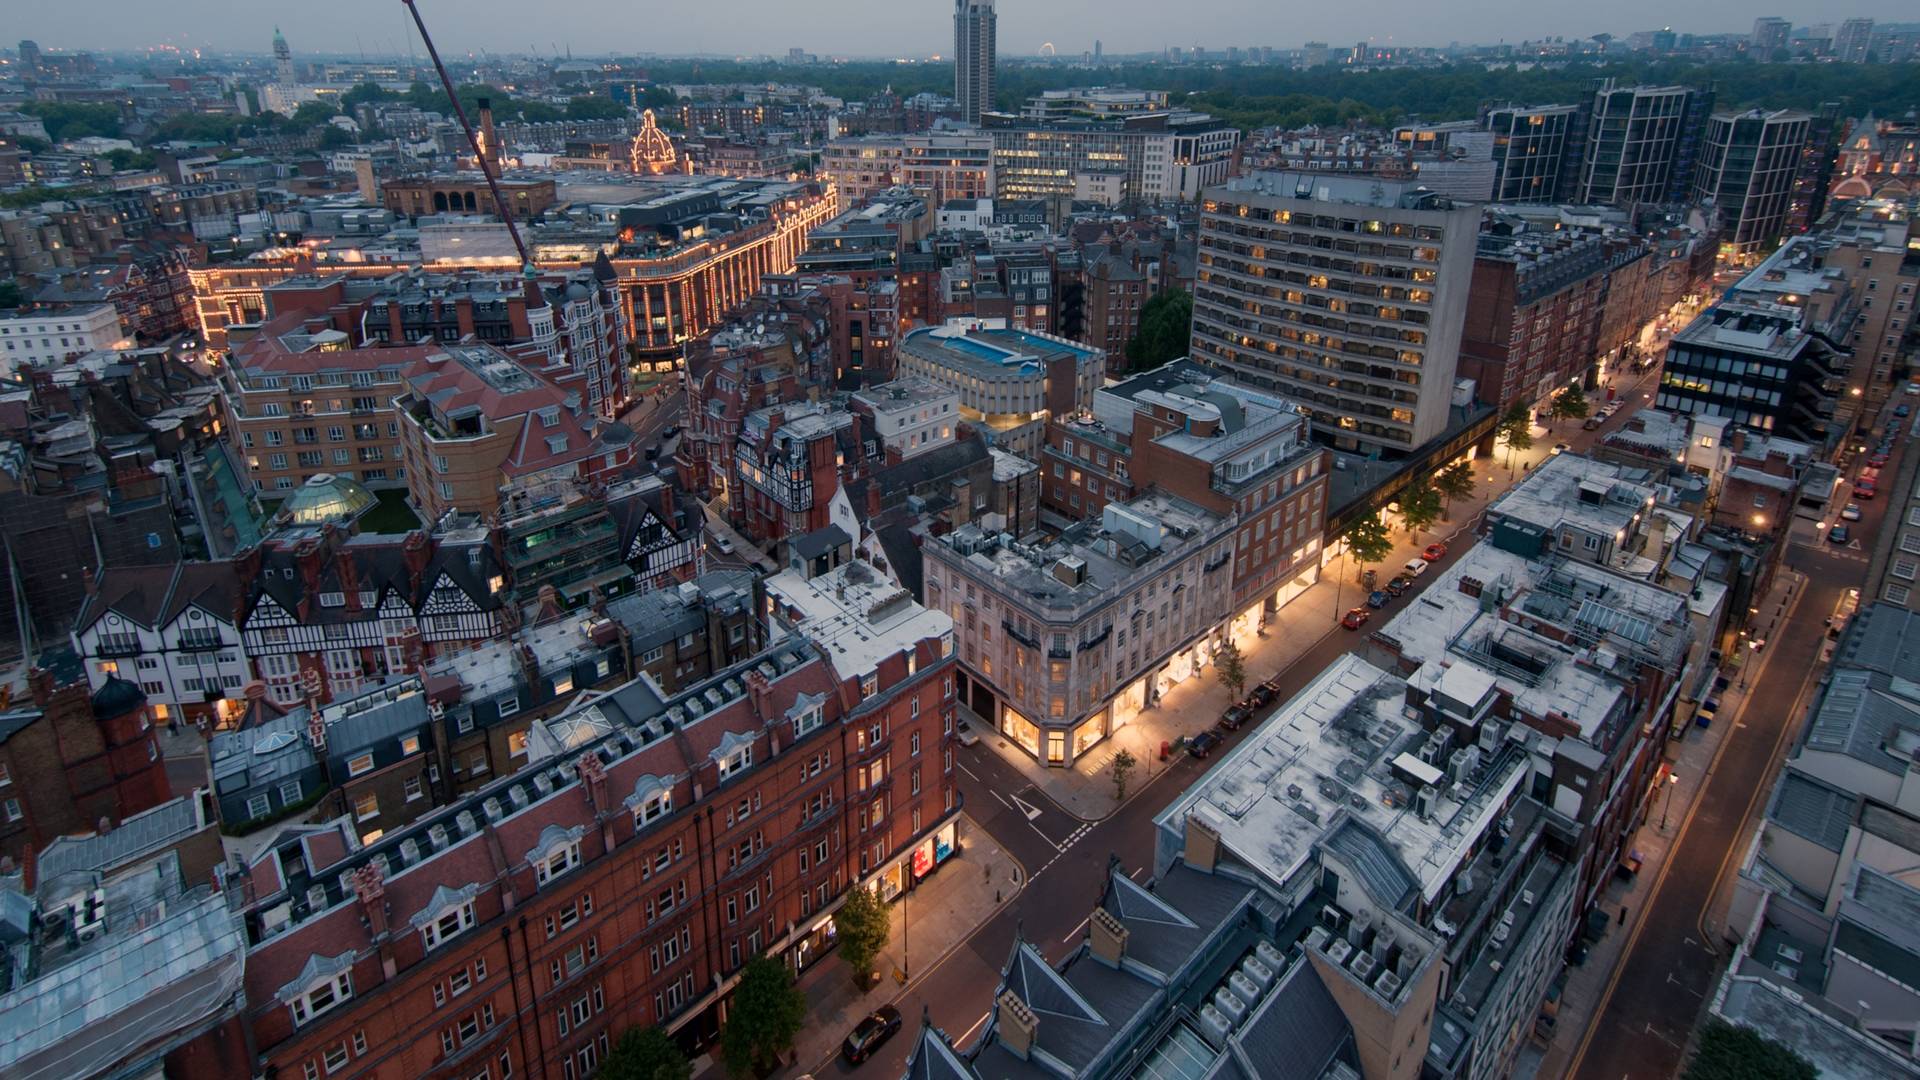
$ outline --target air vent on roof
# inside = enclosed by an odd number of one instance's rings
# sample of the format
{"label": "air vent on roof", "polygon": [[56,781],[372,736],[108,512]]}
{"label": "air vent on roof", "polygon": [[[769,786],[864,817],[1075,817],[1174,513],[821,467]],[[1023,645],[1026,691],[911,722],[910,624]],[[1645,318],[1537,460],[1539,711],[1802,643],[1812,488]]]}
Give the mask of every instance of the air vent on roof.
{"label": "air vent on roof", "polygon": [[516,785],[509,789],[509,796],[516,809],[525,807],[530,801],[524,786]]}
{"label": "air vent on roof", "polygon": [[464,835],[474,833],[476,825],[474,818],[470,810],[462,810],[456,816],[456,822],[459,832]]}
{"label": "air vent on roof", "polygon": [[546,773],[535,774],[534,780],[534,784],[540,795],[544,796],[550,794],[554,788],[551,780]]}
{"label": "air vent on roof", "polygon": [[410,837],[402,840],[399,849],[400,855],[404,863],[409,865],[417,862],[419,858],[419,845],[414,838]]}
{"label": "air vent on roof", "polygon": [[496,798],[488,797],[482,804],[483,815],[491,822],[497,822],[503,817],[502,807]]}

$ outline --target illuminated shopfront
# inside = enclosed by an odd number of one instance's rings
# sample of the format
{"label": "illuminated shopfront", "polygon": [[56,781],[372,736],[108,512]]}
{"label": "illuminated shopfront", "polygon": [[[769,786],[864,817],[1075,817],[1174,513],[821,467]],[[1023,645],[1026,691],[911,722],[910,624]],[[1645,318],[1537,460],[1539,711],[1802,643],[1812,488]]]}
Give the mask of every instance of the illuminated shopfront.
{"label": "illuminated shopfront", "polygon": [[1146,702],[1147,682],[1145,678],[1137,679],[1120,690],[1111,703],[1110,708],[1112,717],[1111,730],[1116,731],[1133,721],[1145,707]]}
{"label": "illuminated shopfront", "polygon": [[1105,724],[1107,713],[1104,709],[1082,722],[1074,731],[1073,740],[1073,756],[1077,759],[1085,753],[1095,744],[1107,735]]}
{"label": "illuminated shopfront", "polygon": [[1008,706],[1002,709],[1001,727],[1002,733],[1012,739],[1030,754],[1038,756],[1040,752],[1040,729],[1020,713]]}
{"label": "illuminated shopfront", "polygon": [[958,851],[957,824],[957,819],[946,822],[882,870],[873,880],[884,900],[891,901],[897,898],[914,883],[924,878]]}

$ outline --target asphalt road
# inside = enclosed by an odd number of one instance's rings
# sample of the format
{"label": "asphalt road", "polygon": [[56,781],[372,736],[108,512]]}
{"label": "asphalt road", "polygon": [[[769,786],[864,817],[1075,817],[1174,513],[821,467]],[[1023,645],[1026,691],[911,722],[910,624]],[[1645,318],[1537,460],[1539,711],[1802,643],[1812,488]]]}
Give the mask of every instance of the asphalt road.
{"label": "asphalt road", "polygon": [[[1867,559],[1856,546],[1817,541],[1789,546],[1784,563],[1805,575],[1809,583],[1781,629],[1766,646],[1769,657],[1732,722],[1736,725],[1680,832],[1600,1012],[1568,1074],[1584,1080],[1677,1075],[1689,1036],[1727,957],[1728,949],[1705,925],[1716,893],[1726,876],[1736,873],[1747,827],[1770,793],[1776,765],[1790,744],[1818,680],[1826,620],[1846,591],[1864,580]],[[1882,499],[1860,503],[1864,518],[1853,525],[1854,536],[1876,536],[1888,503]],[[1897,453],[1913,452],[1903,439]]]}

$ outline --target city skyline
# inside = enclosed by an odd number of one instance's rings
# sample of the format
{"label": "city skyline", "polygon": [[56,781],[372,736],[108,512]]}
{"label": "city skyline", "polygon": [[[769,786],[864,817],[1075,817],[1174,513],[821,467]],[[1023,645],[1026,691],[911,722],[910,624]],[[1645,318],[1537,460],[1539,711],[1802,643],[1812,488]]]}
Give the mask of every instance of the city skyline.
{"label": "city skyline", "polygon": [[[1571,5],[1542,5],[1518,13],[1490,6],[1441,12],[1410,0],[1370,0],[1272,22],[1270,31],[1260,29],[1265,9],[1249,0],[1215,0],[1183,9],[1179,20],[1167,20],[1142,0],[1126,0],[1097,9],[1083,0],[1031,0],[1002,6],[1001,55],[1030,57],[1048,43],[1062,56],[1089,52],[1099,37],[1108,56],[1156,52],[1166,47],[1299,46],[1307,41],[1433,47],[1455,43],[1488,44],[1610,33],[1616,36],[1667,26],[1684,33],[1747,33],[1756,17],[1776,15],[1798,27],[1859,17],[1884,21],[1910,18],[1910,7],[1890,0],[1864,0],[1841,12],[1804,5],[1756,6],[1721,0],[1692,5],[1678,21],[1671,6],[1640,0],[1613,5],[1601,19]],[[923,18],[872,19],[861,7],[839,0],[804,9],[757,0],[725,9],[676,11],[671,27],[618,29],[620,10],[594,1],[549,12],[538,33],[528,36],[501,0],[474,0],[458,7],[426,5],[423,11],[446,53],[565,54],[782,55],[794,47],[820,56],[946,58],[951,45],[951,12],[943,5],[927,4]],[[162,11],[115,0],[80,12],[45,7],[21,13],[14,21],[17,35],[55,51],[132,51],[167,47],[267,54],[275,26],[285,33],[297,55],[407,55],[411,30],[400,4],[381,17],[344,22],[327,13],[271,6],[238,10],[208,0],[182,0]],[[205,27],[201,32],[180,33],[178,27]]]}

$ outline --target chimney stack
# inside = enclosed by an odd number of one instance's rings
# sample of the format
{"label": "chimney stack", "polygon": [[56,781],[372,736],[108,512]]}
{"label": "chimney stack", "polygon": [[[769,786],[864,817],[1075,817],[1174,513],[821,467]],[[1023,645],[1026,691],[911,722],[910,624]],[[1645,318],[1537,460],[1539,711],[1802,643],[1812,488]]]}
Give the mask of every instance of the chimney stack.
{"label": "chimney stack", "polygon": [[1101,905],[1093,911],[1089,924],[1089,933],[1091,952],[1096,960],[1112,969],[1118,969],[1125,954],[1130,932],[1113,914]]}
{"label": "chimney stack", "polygon": [[1028,1005],[1010,989],[1002,991],[996,1000],[998,1023],[996,1029],[1001,1043],[1011,1053],[1022,1060],[1028,1060],[1037,1034],[1037,1017]]}
{"label": "chimney stack", "polygon": [[486,160],[486,170],[496,177],[500,175],[500,159],[490,99],[483,97],[477,100],[480,129],[479,134],[482,153]]}

